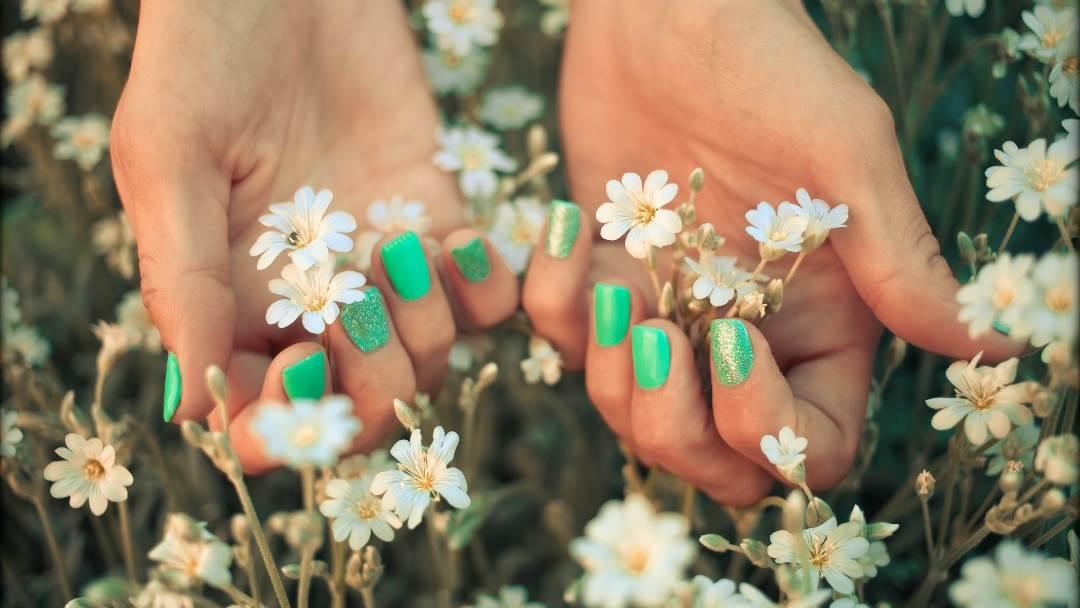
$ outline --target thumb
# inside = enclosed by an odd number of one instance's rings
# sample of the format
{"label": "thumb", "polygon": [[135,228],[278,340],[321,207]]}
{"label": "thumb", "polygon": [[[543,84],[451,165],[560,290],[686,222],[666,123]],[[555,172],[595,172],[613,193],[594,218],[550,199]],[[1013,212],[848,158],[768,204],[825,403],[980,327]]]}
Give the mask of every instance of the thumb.
{"label": "thumb", "polygon": [[213,364],[227,371],[233,344],[235,301],[229,278],[227,204],[231,181],[221,173],[204,146],[185,144],[183,138],[161,137],[162,129],[153,123],[133,120],[120,108],[113,123],[111,154],[117,187],[137,241],[143,299],[169,353],[163,400],[163,420],[205,419],[213,404],[204,380],[206,367]]}

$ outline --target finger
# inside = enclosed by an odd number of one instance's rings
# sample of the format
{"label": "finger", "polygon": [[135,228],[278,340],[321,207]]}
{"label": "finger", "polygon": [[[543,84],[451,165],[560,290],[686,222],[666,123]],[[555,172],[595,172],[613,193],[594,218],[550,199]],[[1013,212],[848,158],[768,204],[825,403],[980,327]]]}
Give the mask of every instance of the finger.
{"label": "finger", "polygon": [[415,233],[408,231],[389,239],[384,239],[376,248],[370,271],[372,283],[379,287],[398,332],[398,337],[410,358],[419,389],[430,394],[437,391],[446,372],[449,350],[453,343],[456,330],[452,313],[430,253],[433,243],[424,244]]}
{"label": "finger", "polygon": [[749,505],[766,495],[774,483],[772,477],[761,467],[741,455],[722,440],[702,392],[702,384],[695,365],[693,348],[684,333],[674,324],[666,320],[652,319],[631,328],[634,376],[630,413],[634,443],[639,452],[672,473],[706,492],[715,500],[724,504]]}
{"label": "finger", "polygon": [[794,365],[785,377],[778,367],[767,340],[757,327],[737,319],[713,320],[709,333],[714,418],[721,437],[738,452],[780,477],[761,450],[760,441],[764,435],[776,435],[783,426],[791,427],[797,435],[808,439],[806,464],[807,482],[811,487],[828,488],[839,482],[848,471],[856,453],[864,420],[872,355],[870,347],[844,346]]}
{"label": "finger", "polygon": [[442,267],[452,290],[455,310],[463,328],[473,330],[488,328],[510,317],[517,309],[519,300],[518,281],[508,266],[477,230],[463,229],[449,234],[443,242]]}
{"label": "finger", "polygon": [[595,284],[592,291],[591,322],[585,362],[585,381],[588,394],[609,427],[621,438],[628,443],[633,444],[629,418],[630,402],[633,392],[633,378],[630,327],[646,318],[645,303],[640,289],[619,279],[609,279]]}
{"label": "finger", "polygon": [[534,249],[523,288],[522,303],[537,333],[550,341],[560,353],[566,369],[581,369],[588,341],[581,328],[585,327],[588,317],[584,295],[587,286],[592,234],[591,220],[576,204],[554,200],[548,212],[543,242]]}

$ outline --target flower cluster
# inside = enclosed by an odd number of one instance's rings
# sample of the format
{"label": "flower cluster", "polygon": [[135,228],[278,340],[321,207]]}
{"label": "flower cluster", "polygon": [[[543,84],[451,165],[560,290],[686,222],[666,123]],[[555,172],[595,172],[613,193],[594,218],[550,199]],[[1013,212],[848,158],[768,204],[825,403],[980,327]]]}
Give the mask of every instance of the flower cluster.
{"label": "flower cluster", "polygon": [[3,352],[5,360],[12,358],[17,358],[27,365],[33,367],[42,366],[49,357],[51,347],[48,341],[31,325],[22,323],[22,313],[19,306],[19,295],[17,291],[8,285],[6,277],[0,277],[0,298],[2,298],[2,311],[0,311],[0,333],[3,343]]}

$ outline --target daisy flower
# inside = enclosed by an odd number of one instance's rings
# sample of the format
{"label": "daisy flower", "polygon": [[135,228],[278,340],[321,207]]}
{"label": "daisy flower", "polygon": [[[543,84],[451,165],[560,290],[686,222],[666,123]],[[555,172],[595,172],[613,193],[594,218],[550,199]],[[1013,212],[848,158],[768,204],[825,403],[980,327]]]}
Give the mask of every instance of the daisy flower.
{"label": "daisy flower", "polygon": [[331,527],[335,540],[342,542],[347,540],[351,549],[358,552],[369,542],[371,534],[386,542],[393,541],[395,528],[400,528],[401,522],[394,513],[386,508],[378,497],[369,492],[371,477],[365,476],[349,480],[343,479],[333,479],[326,486],[325,491],[328,498],[319,504],[319,511],[331,521]]}
{"label": "daisy flower", "polygon": [[439,95],[456,94],[462,96],[470,94],[482,83],[490,61],[490,53],[481,49],[475,49],[463,56],[448,50],[430,49],[424,51],[422,58],[426,73],[434,91]]}
{"label": "daisy flower", "polygon": [[326,263],[304,271],[291,263],[283,269],[281,278],[271,280],[268,285],[271,292],[282,297],[268,307],[265,318],[268,324],[286,328],[301,316],[304,329],[313,334],[321,334],[329,324],[334,323],[340,313],[338,303],[349,304],[362,301],[366,295],[360,289],[366,282],[364,275],[354,271],[345,271],[334,275],[333,263]]}
{"label": "daisy flower", "polygon": [[486,93],[481,104],[479,114],[480,118],[497,129],[502,130],[509,130],[521,128],[540,117],[544,107],[544,98],[540,95],[535,94],[520,86],[511,86],[491,90]]}
{"label": "daisy flower", "polygon": [[[824,200],[811,197],[805,189],[799,188],[796,192],[796,199],[799,206],[792,211],[807,221],[803,234],[801,245],[801,251],[812,251],[821,245],[827,238],[831,230],[846,227],[846,222],[848,218],[848,207],[843,203],[831,208]],[[781,207],[790,204],[782,202]]]}
{"label": "daisy flower", "polygon": [[337,460],[339,455],[350,447],[353,439],[362,430],[362,424],[353,414],[353,403],[349,398],[339,395],[330,395],[317,402],[310,400],[295,400],[289,405],[272,402],[261,403],[251,427],[261,439],[264,450],[269,457],[282,461],[295,468],[306,466],[332,466]]}
{"label": "daisy flower", "polygon": [[1077,482],[1078,472],[1078,459],[1080,459],[1080,442],[1074,434],[1066,434],[1046,438],[1039,444],[1034,461],[1035,469],[1043,474],[1044,478],[1052,483],[1063,486],[1070,486]]}
{"label": "daisy flower", "polygon": [[527,591],[524,587],[518,586],[504,586],[499,589],[497,596],[491,596],[483,594],[477,594],[475,605],[467,605],[462,608],[545,608],[542,603],[529,601]]}
{"label": "daisy flower", "polygon": [[133,477],[126,467],[115,463],[115,450],[111,445],[107,445],[97,438],[87,439],[75,433],[68,433],[65,438],[66,447],[57,447],[56,452],[62,460],[51,462],[44,470],[44,478],[53,483],[50,489],[51,495],[56,498],[68,498],[71,508],[79,508],[88,501],[92,514],[99,516],[105,512],[109,502],[125,502],[128,496],[127,487],[133,484]]}
{"label": "daisy flower", "polygon": [[571,541],[568,552],[585,570],[581,585],[584,605],[617,608],[629,606],[660,606],[671,596],[696,556],[697,546],[688,536],[689,528],[686,518],[674,513],[656,513],[650,501],[639,494],[631,494],[623,501],[612,500],[604,504],[595,518],[586,525],[584,535]]}
{"label": "daisy flower", "polygon": [[926,401],[928,406],[938,411],[931,420],[931,425],[938,430],[948,430],[964,420],[964,429],[968,439],[975,446],[983,445],[989,434],[998,439],[1006,437],[1012,426],[1022,426],[1032,423],[1033,413],[1023,404],[1029,392],[1024,383],[1013,384],[1016,375],[1018,360],[1014,357],[993,367],[978,365],[981,353],[969,361],[957,361],[951,364],[945,374],[955,388],[956,396],[933,398]]}
{"label": "daisy flower", "polygon": [[96,252],[104,257],[107,265],[116,271],[123,277],[129,279],[133,279],[136,268],[136,256],[135,239],[125,214],[122,210],[114,216],[108,217],[98,221],[93,226],[91,232],[91,242]]}
{"label": "daisy flower", "polygon": [[40,70],[46,68],[52,60],[54,52],[51,30],[43,26],[29,31],[21,31],[13,33],[4,40],[2,52],[4,69],[11,83],[17,83],[21,81],[34,69]]}
{"label": "daisy flower", "polygon": [[207,530],[205,522],[198,522],[181,513],[173,513],[168,516],[163,539],[149,553],[149,558],[160,563],[163,570],[185,587],[194,587],[201,581],[217,587],[222,587],[231,583],[232,579],[230,568],[232,561],[232,551],[229,545]]}
{"label": "daisy flower", "polygon": [[643,185],[640,175],[633,173],[623,173],[621,181],[609,180],[606,185],[606,191],[609,201],[602,204],[596,211],[596,219],[603,224],[601,235],[605,240],[616,241],[626,234],[625,247],[634,258],[644,259],[647,255],[649,247],[663,248],[674,243],[676,234],[682,230],[682,220],[676,212],[662,208],[672,202],[678,191],[678,185],[668,182],[668,173],[663,170],[653,170],[646,178]]}
{"label": "daisy flower", "polygon": [[430,229],[432,221],[423,202],[412,200],[405,200],[401,195],[396,195],[387,200],[375,200],[367,207],[366,216],[368,224],[374,230],[365,230],[357,237],[355,249],[350,254],[357,268],[365,271],[370,268],[371,258],[374,247],[383,236],[405,231],[412,231],[418,234],[424,234]]}
{"label": "daisy flower", "polygon": [[137,595],[130,598],[131,604],[136,608],[194,608],[194,601],[192,597],[176,591],[160,580],[154,578],[142,588]]}
{"label": "daisy flower", "polygon": [[539,23],[541,32],[550,37],[556,37],[567,27],[569,20],[569,0],[540,0],[540,2],[545,8]]}
{"label": "daisy flower", "polygon": [[788,594],[786,601],[782,605],[774,602],[754,586],[748,583],[739,583],[739,593],[749,602],[749,606],[756,608],[817,608],[825,604],[831,597],[831,592],[826,589],[817,589],[799,598]]}
{"label": "daisy flower", "polygon": [[710,255],[706,255],[699,261],[688,257],[683,260],[688,270],[698,276],[691,285],[694,298],[703,300],[708,299],[712,306],[717,307],[723,306],[736,298],[740,298],[751,293],[758,288],[752,279],[752,274],[738,267],[736,258]]}
{"label": "daisy flower", "polygon": [[14,328],[3,336],[4,350],[7,355],[19,355],[24,362],[31,367],[39,367],[47,361],[51,350],[51,344],[40,335],[34,327],[22,325]]}
{"label": "daisy flower", "polygon": [[760,441],[760,449],[772,465],[782,470],[789,470],[803,463],[806,457],[804,452],[808,445],[808,439],[797,436],[790,427],[784,426],[776,437],[769,435],[763,436]]}
{"label": "daisy flower", "polygon": [[534,384],[541,380],[548,385],[554,385],[561,379],[562,356],[553,348],[550,342],[538,336],[532,335],[529,342],[529,357],[523,360],[520,365],[527,383]]}
{"label": "daisy flower", "polygon": [[1077,591],[1077,580],[1072,566],[1067,561],[1047,558],[1036,552],[1028,552],[1018,541],[1006,540],[998,544],[993,557],[976,557],[965,562],[961,569],[961,577],[949,587],[949,595],[953,603],[960,607],[1011,606],[1046,606],[1071,604],[1075,599]]}
{"label": "daisy flower", "polygon": [[1057,102],[1059,107],[1069,106],[1075,113],[1080,113],[1080,58],[1080,50],[1077,43],[1080,38],[1074,28],[1055,48],[1055,63],[1048,77],[1050,94]]}
{"label": "daisy flower", "polygon": [[986,0],[945,0],[945,7],[949,14],[957,17],[965,15],[974,18],[978,17],[984,12]]}
{"label": "daisy flower", "polygon": [[[1035,265],[1032,275],[1033,282],[1038,289],[1039,296],[1027,312],[1025,320],[1031,325],[1031,343],[1036,346],[1042,346],[1054,341],[1070,342],[1077,336],[1077,316],[1080,299],[1077,277],[1079,271],[1076,254],[1051,252],[1044,255]],[[1012,319],[1005,319],[1006,324]]]}
{"label": "daisy flower", "polygon": [[8,119],[5,121],[0,143],[5,146],[25,132],[31,125],[36,124],[47,126],[53,124],[63,115],[65,107],[63,86],[50,84],[40,74],[32,74],[21,82],[10,88],[6,100]]}
{"label": "daisy flower", "polygon": [[153,323],[144,304],[139,290],[131,290],[125,294],[116,310],[117,324],[128,333],[130,342],[134,345],[141,345],[147,352],[156,353],[161,352],[161,339],[159,331]]}
{"label": "daisy flower", "polygon": [[744,230],[759,243],[759,254],[763,260],[772,261],[780,258],[787,252],[798,253],[801,249],[803,234],[807,226],[807,219],[801,215],[800,208],[785,201],[780,204],[779,212],[766,202],[760,202],[756,209],[747,212],[745,216],[750,225]]}
{"label": "daisy flower", "polygon": [[1076,202],[1080,180],[1080,170],[1070,166],[1078,157],[1078,151],[1069,145],[1067,140],[1059,140],[1047,146],[1045,139],[1037,139],[1025,148],[1020,148],[1013,142],[1006,142],[1001,150],[995,150],[995,156],[1001,164],[986,170],[987,199],[992,202],[1014,201],[1017,213],[1026,221],[1035,221],[1044,210],[1052,218],[1061,218]]}
{"label": "daisy flower", "polygon": [[394,469],[395,466],[387,451],[383,449],[377,449],[368,454],[355,454],[342,459],[338,463],[335,469],[335,476],[341,479],[350,480],[361,477],[374,477],[377,473]]}
{"label": "daisy flower", "polygon": [[457,432],[447,433],[439,426],[434,429],[430,446],[424,447],[421,429],[413,430],[409,440],[399,440],[390,450],[391,455],[398,461],[397,470],[385,471],[377,474],[370,487],[371,493],[382,496],[383,507],[394,512],[401,520],[406,520],[410,529],[418,525],[431,502],[443,498],[453,507],[463,509],[471,505],[465,476],[458,468],[448,466],[454,456],[459,440]]}
{"label": "daisy flower", "polygon": [[279,254],[288,250],[290,259],[301,270],[307,270],[317,265],[331,261],[329,251],[345,253],[352,249],[353,243],[348,234],[357,228],[357,223],[352,215],[344,211],[326,212],[333,199],[333,194],[328,190],[321,190],[317,193],[308,185],[296,191],[293,202],[270,204],[271,213],[260,217],[258,222],[274,230],[262,234],[250,248],[250,255],[259,257],[257,268],[261,270],[272,264]]}
{"label": "daisy flower", "polygon": [[1074,148],[1078,145],[1080,145],[1080,119],[1073,118],[1071,119],[1066,119],[1062,121],[1062,127],[1066,133],[1064,137],[1061,139]]}
{"label": "daisy flower", "polygon": [[499,138],[495,135],[471,126],[448,128],[440,128],[437,137],[440,149],[434,156],[434,163],[441,169],[451,172],[459,172],[459,185],[465,196],[472,198],[485,198],[495,194],[497,187],[497,178],[496,171],[505,172],[515,171],[517,163],[499,148]]}
{"label": "daisy flower", "polygon": [[1020,339],[1026,338],[1030,330],[1025,319],[1028,308],[1035,296],[1035,287],[1029,275],[1035,259],[1029,255],[1020,255],[1015,257],[1003,252],[995,261],[982,267],[973,281],[962,286],[955,296],[961,307],[958,316],[959,320],[968,324],[969,334],[973,339],[988,332],[995,322],[1006,316],[1017,323],[1017,327],[1010,327],[1010,336]]}
{"label": "daisy flower", "polygon": [[876,576],[879,568],[883,567],[889,564],[891,560],[885,543],[880,541],[870,542],[867,551],[857,560],[863,571],[864,578],[872,578]]}
{"label": "daisy flower", "polygon": [[772,533],[767,551],[774,560],[782,564],[799,564],[799,542],[804,543],[810,558],[812,586],[815,587],[822,576],[835,591],[847,594],[854,592],[853,580],[864,576],[863,569],[858,560],[865,555],[870,543],[860,535],[860,525],[855,522],[848,522],[838,526],[835,518],[831,518],[819,526],[802,531],[801,539],[791,532],[783,530]]}
{"label": "daisy flower", "polygon": [[52,136],[58,140],[54,147],[54,156],[60,160],[73,160],[83,171],[91,171],[100,161],[109,142],[109,120],[101,114],[93,113],[78,117],[68,117],[61,120],[52,128]]}
{"label": "daisy flower", "polygon": [[21,16],[23,20],[27,20],[36,19],[44,24],[54,23],[66,15],[69,7],[70,0],[22,0],[21,9]]}
{"label": "daisy flower", "polygon": [[1031,31],[1023,35],[1019,44],[1019,49],[1030,53],[1041,61],[1048,62],[1054,58],[1057,46],[1074,30],[1077,17],[1075,9],[1071,8],[1056,10],[1047,6],[1036,6],[1033,11],[1023,11],[1021,18]]}
{"label": "daisy flower", "polygon": [[476,46],[486,47],[492,45],[497,41],[499,32],[503,24],[503,16],[496,7],[496,0],[427,0],[423,7],[422,12],[427,21],[427,26],[439,48],[451,50],[459,55],[465,55]]}
{"label": "daisy flower", "polygon": [[16,425],[18,417],[18,413],[13,410],[5,410],[2,414],[2,432],[0,432],[0,456],[7,457],[13,457],[16,453],[16,446],[23,438],[23,432]]}
{"label": "daisy flower", "polygon": [[1034,450],[1039,441],[1040,433],[1039,427],[1033,424],[1016,427],[1003,439],[986,450],[986,454],[989,458],[986,471],[987,476],[999,475],[1007,462],[1014,461],[1022,463],[1026,469],[1031,469],[1033,462]]}
{"label": "daisy flower", "polygon": [[736,591],[736,584],[728,579],[721,579],[715,582],[704,576],[698,575],[693,578],[691,583],[694,593],[692,608],[752,608],[753,605]]}
{"label": "daisy flower", "polygon": [[498,205],[495,209],[492,225],[487,235],[491,244],[499,253],[514,274],[522,274],[527,267],[533,247],[541,236],[546,216],[546,207],[533,197],[519,197],[512,201]]}

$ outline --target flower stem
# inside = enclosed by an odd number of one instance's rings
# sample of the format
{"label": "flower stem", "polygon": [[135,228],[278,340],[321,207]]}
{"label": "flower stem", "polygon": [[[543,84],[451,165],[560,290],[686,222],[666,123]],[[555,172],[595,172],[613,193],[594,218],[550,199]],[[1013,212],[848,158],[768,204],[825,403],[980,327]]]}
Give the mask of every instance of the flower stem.
{"label": "flower stem", "polygon": [[252,597],[244,593],[239,589],[230,583],[228,583],[220,588],[238,605],[258,605],[257,601]]}
{"label": "flower stem", "polygon": [[1030,545],[1030,548],[1037,549],[1054,538],[1060,533],[1069,528],[1075,519],[1074,517],[1069,516],[1065,516],[1055,525],[1033,541]]}
{"label": "flower stem", "polygon": [[659,300],[662,290],[658,275],[657,274],[655,268],[651,267],[648,262],[643,260],[643,264],[648,274],[657,299]]}
{"label": "flower stem", "polygon": [[61,588],[66,598],[70,598],[75,597],[63,557],[56,539],[56,536],[44,505],[39,497],[35,496],[32,501],[39,517],[50,553],[56,568]]}
{"label": "flower stem", "polygon": [[766,259],[761,258],[758,264],[755,268],[749,280],[750,284],[756,281],[759,275],[766,265],[768,263]]}
{"label": "flower stem", "polygon": [[[297,593],[297,604],[299,608],[306,608],[309,603],[312,573],[312,564],[314,556],[315,546],[312,542],[302,549],[299,579]],[[314,467],[306,466],[301,469],[302,491],[304,510],[310,513],[314,511]]]}
{"label": "flower stem", "polygon": [[374,595],[372,587],[365,587],[360,590],[364,608],[376,608],[376,604]]}
{"label": "flower stem", "polygon": [[1055,221],[1058,227],[1063,241],[1065,245],[1071,253],[1076,254],[1077,252],[1067,227],[1062,219],[1059,218]]}
{"label": "flower stem", "polygon": [[696,489],[690,482],[684,482],[685,484],[682,506],[682,514],[686,519],[691,530],[693,529],[693,521],[696,493]]}
{"label": "flower stem", "polygon": [[280,608],[290,608],[291,604],[288,599],[280,576],[280,572],[275,562],[246,484],[242,475],[230,476],[230,480],[233,484],[237,493],[250,526],[252,535],[255,540],[266,569],[269,575],[274,592]]}
{"label": "flower stem", "polygon": [[328,530],[331,542],[331,573],[330,588],[332,595],[332,608],[344,608],[346,603],[346,596],[347,592],[344,581],[345,567],[345,561],[344,557],[346,544],[343,542],[338,542],[334,541],[332,532]]}
{"label": "flower stem", "polygon": [[1019,212],[1014,212],[1010,223],[1006,231],[998,248],[998,254],[1001,254],[1005,249],[1018,224],[1019,216]]}
{"label": "flower stem", "polygon": [[928,558],[928,562],[932,563],[934,559],[935,553],[933,538],[932,527],[929,510],[926,497],[920,496],[920,501],[923,519],[925,539]]}
{"label": "flower stem", "polygon": [[126,501],[118,502],[118,508],[120,524],[122,549],[128,577],[133,583],[139,583],[135,566],[135,555],[132,536],[131,532],[130,519]]}
{"label": "flower stem", "polygon": [[435,591],[436,605],[440,608],[451,608],[451,606],[444,567],[446,557],[440,547],[440,540],[438,532],[435,528],[433,520],[435,513],[434,502],[428,510],[424,526],[432,561],[432,568],[436,581],[436,587]]}
{"label": "flower stem", "polygon": [[805,250],[801,250],[797,256],[792,266],[785,277],[783,282],[786,286],[791,280],[800,266],[807,253]]}

